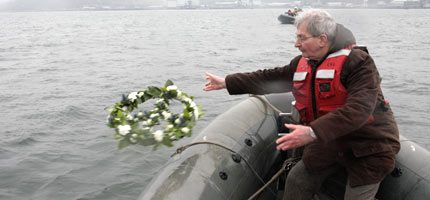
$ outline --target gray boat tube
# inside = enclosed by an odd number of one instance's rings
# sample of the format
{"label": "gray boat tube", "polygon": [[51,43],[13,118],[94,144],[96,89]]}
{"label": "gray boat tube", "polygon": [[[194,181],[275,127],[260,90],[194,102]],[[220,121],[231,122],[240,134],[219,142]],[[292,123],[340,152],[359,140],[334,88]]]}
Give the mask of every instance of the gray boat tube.
{"label": "gray boat tube", "polygon": [[402,136],[400,137],[401,149],[396,158],[396,166],[394,171],[381,182],[380,188],[376,197],[382,200],[386,199],[393,200],[430,200],[430,152],[412,141]]}
{"label": "gray boat tube", "polygon": [[[278,133],[277,119],[278,114],[259,98],[268,100],[263,96],[258,98],[251,97],[234,106],[214,120],[194,138],[193,143],[208,142],[215,144],[202,144],[190,146],[181,153],[170,158],[164,167],[143,192],[139,198],[140,200],[153,199],[176,199],[203,199],[207,200],[214,199],[247,199],[264,184],[255,175],[254,170],[262,178],[270,171],[279,153],[276,149],[275,141]],[[293,101],[291,95],[283,99],[289,102]],[[287,113],[289,108],[284,107],[283,111]]]}
{"label": "gray boat tube", "polygon": [[[251,97],[234,106],[216,118],[191,141],[197,144],[188,147],[168,160],[162,169],[152,180],[141,194],[138,200],[197,199],[247,199],[257,191],[263,184],[259,177],[267,181],[271,176],[271,171],[280,169],[276,166],[280,152],[275,149],[278,130],[278,113],[267,105],[266,100],[283,112],[291,112],[291,103],[294,99],[290,93],[283,93],[264,96]],[[376,197],[381,200],[425,200],[430,199],[430,152],[413,142],[401,136],[401,149],[396,159],[396,170],[384,179]],[[331,180],[333,181],[324,183],[326,191],[319,191],[320,200],[343,199],[344,184],[346,177],[340,173]],[[270,197],[257,199],[274,199],[274,195]],[[265,193],[275,193],[278,191],[270,192],[266,188]]]}

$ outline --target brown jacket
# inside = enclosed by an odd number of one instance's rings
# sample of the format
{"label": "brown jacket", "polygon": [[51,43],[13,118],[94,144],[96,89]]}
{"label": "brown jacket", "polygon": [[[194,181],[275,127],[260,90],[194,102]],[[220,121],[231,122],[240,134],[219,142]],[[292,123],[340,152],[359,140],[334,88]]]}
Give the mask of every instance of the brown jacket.
{"label": "brown jacket", "polygon": [[[363,50],[353,49],[343,67],[341,73],[341,82],[347,90],[347,100],[344,106],[329,113],[311,122],[310,125],[317,136],[318,140],[306,146],[303,157],[303,161],[309,171],[316,172],[335,163],[340,163],[346,167],[350,181],[351,186],[365,185],[380,182],[394,167],[395,156],[400,148],[398,128],[389,105],[384,103],[384,99],[380,86],[381,79],[371,56]],[[291,92],[293,85],[293,76],[301,56],[297,56],[287,66],[270,69],[259,70],[255,72],[231,74],[226,77],[226,85],[230,94],[262,94],[286,92]],[[336,37],[328,54],[355,43],[355,39],[350,31],[341,25],[338,25]],[[372,113],[375,121],[369,124],[365,124]],[[319,63],[310,60],[312,67],[318,67]]]}

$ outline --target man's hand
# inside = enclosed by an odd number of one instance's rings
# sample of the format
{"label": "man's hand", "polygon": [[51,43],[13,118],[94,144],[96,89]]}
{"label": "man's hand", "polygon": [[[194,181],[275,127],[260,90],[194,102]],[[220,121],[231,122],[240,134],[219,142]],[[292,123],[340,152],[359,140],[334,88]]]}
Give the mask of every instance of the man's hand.
{"label": "man's hand", "polygon": [[205,84],[204,92],[205,91],[217,90],[221,89],[226,88],[226,86],[225,79],[221,77],[211,74],[207,72],[206,73],[206,79],[210,81]]}
{"label": "man's hand", "polygon": [[277,145],[278,143],[277,149],[286,151],[286,150],[300,147],[305,145],[315,140],[317,140],[310,136],[310,127],[308,126],[289,124],[285,124],[285,128],[286,127],[292,131],[288,134],[276,140]]}

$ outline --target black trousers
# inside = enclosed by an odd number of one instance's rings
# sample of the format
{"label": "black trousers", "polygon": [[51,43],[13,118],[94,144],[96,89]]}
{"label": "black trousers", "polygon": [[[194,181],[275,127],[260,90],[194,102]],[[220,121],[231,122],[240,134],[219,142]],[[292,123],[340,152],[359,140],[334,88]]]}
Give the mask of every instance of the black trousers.
{"label": "black trousers", "polygon": [[[327,168],[323,170],[317,174],[309,173],[306,168],[303,162],[299,161],[291,170],[288,175],[285,186],[284,195],[283,200],[312,200],[314,195],[320,188],[324,181],[331,175],[341,170],[342,166],[338,165],[334,165]],[[349,179],[346,185],[346,189],[344,197],[345,200],[373,200],[378,190],[380,183],[373,184],[354,187],[349,187]]]}

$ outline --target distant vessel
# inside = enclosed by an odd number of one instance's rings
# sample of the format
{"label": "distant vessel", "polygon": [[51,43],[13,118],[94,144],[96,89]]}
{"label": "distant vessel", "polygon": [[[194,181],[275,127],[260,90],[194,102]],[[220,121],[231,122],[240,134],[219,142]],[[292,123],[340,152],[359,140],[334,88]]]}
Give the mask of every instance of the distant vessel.
{"label": "distant vessel", "polygon": [[300,8],[295,7],[293,10],[288,10],[288,12],[285,12],[278,16],[278,20],[283,24],[294,24],[295,20],[295,18],[299,13],[300,12],[304,11]]}
{"label": "distant vessel", "polygon": [[294,24],[295,19],[294,16],[292,16],[286,13],[282,14],[278,16],[278,20],[283,24]]}

